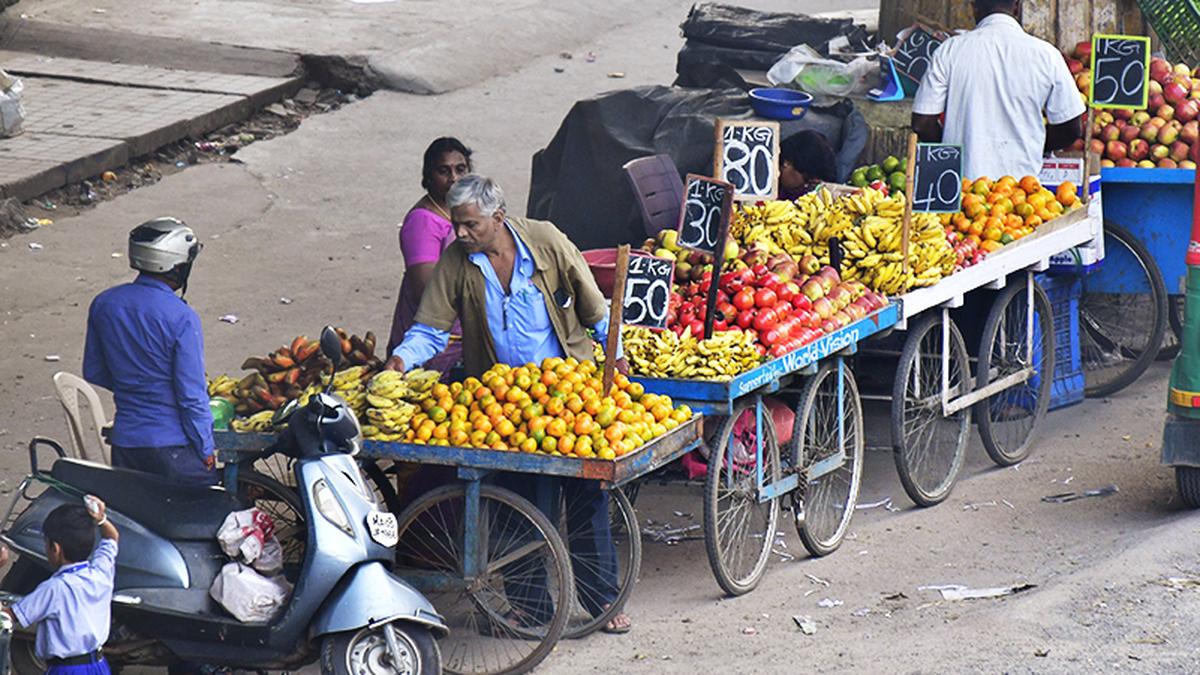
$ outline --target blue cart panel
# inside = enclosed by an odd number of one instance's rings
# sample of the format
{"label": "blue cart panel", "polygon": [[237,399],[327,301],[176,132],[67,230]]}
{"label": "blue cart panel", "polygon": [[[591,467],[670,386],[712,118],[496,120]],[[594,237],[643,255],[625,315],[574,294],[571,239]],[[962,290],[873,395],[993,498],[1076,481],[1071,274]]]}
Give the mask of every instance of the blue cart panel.
{"label": "blue cart panel", "polygon": [[[1104,168],[1101,173],[1104,218],[1126,228],[1145,245],[1161,270],[1168,294],[1181,294],[1186,277],[1185,256],[1191,233],[1195,170],[1185,169]],[[1134,269],[1135,261],[1129,254],[1120,254],[1110,257],[1111,252],[1106,250],[1106,259],[1100,264],[1105,274],[1095,275],[1088,280],[1088,292],[1139,294],[1150,292],[1143,273]]]}
{"label": "blue cart panel", "polygon": [[734,401],[753,392],[765,389],[767,393],[777,390],[781,379],[816,363],[829,356],[847,349],[853,352],[859,342],[896,324],[899,319],[899,305],[892,303],[864,318],[781,357],[771,360],[752,370],[725,381],[686,380],[636,377],[631,379],[642,384],[647,392],[669,395],[678,402],[688,403],[704,414],[731,414]]}

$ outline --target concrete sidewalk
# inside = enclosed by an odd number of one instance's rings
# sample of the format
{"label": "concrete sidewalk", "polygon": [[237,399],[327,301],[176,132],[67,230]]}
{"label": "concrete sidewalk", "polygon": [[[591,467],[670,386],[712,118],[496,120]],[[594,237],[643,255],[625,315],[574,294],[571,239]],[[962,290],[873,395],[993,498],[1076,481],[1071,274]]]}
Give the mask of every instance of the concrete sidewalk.
{"label": "concrete sidewalk", "polygon": [[25,134],[0,141],[0,197],[25,200],[120,166],[180,139],[198,136],[244,118],[268,104],[293,94],[305,83],[301,76],[277,77],[186,70],[45,56],[22,52],[0,51],[0,67],[24,80]]}

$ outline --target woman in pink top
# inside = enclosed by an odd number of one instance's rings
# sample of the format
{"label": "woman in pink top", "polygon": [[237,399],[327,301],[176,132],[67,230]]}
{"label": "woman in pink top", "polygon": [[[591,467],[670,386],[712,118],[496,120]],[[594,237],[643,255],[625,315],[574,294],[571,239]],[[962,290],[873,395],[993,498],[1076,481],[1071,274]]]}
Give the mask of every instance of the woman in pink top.
{"label": "woman in pink top", "polygon": [[[402,341],[405,333],[412,324],[426,286],[432,278],[434,267],[442,252],[456,238],[446,203],[447,192],[457,180],[472,171],[471,150],[454,137],[442,137],[434,141],[423,154],[422,186],[427,192],[407,214],[400,229],[399,240],[405,264],[405,270],[395,311],[387,351],[388,356]],[[425,367],[447,373],[461,361],[461,341],[453,337],[461,334],[457,324],[452,329],[452,339],[446,350],[426,363]]]}

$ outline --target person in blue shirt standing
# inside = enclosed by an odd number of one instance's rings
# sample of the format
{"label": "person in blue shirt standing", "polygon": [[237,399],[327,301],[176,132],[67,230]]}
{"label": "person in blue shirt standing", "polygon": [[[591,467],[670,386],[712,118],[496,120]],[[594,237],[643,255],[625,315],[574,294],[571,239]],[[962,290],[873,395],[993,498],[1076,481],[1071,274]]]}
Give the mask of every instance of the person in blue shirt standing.
{"label": "person in blue shirt standing", "polygon": [[113,466],[162,475],[175,483],[212,486],[216,481],[212,418],[208,403],[201,324],[198,315],[183,299],[192,265],[202,246],[193,231],[176,218],[157,218],[132,229],[129,239],[129,265],[140,272],[134,281],[106,290],[95,298],[89,310],[83,368],[85,380],[112,391],[116,409],[111,439]]}
{"label": "person in blue shirt standing", "polygon": [[[593,341],[586,328],[603,344],[609,328],[607,305],[579,250],[552,223],[507,216],[503,192],[490,178],[470,174],[454,184],[446,195],[457,239],[443,253],[435,267],[412,326],[390,356],[386,367],[401,371],[420,365],[445,349],[451,326],[461,318],[464,366],[468,375],[477,377],[497,362],[516,367],[553,358],[593,359]],[[632,625],[628,616],[612,606],[618,592],[616,548],[611,531],[608,497],[594,480],[563,480],[559,485],[571,507],[567,520],[568,531],[583,534],[568,537],[573,559],[588,561],[574,566],[579,601],[594,618],[612,612],[604,631],[626,633]],[[544,621],[551,602],[546,588],[529,583],[509,583],[506,592],[516,615],[507,617],[511,623]],[[539,492],[536,476],[514,475],[501,479],[505,486],[541,506],[557,497]],[[618,347],[617,369],[629,371]]]}
{"label": "person in blue shirt standing", "polygon": [[[109,637],[111,609],[119,534],[114,525],[108,521],[104,502],[90,496],[85,499],[91,507],[80,504],[64,504],[53,510],[43,522],[47,559],[56,570],[51,577],[10,607],[5,606],[3,611],[23,627],[36,626],[35,654],[48,664],[47,675],[109,675],[110,669],[100,650]],[[7,546],[0,549],[0,566],[7,565],[9,554]],[[99,544],[94,544],[97,526],[101,537]]]}

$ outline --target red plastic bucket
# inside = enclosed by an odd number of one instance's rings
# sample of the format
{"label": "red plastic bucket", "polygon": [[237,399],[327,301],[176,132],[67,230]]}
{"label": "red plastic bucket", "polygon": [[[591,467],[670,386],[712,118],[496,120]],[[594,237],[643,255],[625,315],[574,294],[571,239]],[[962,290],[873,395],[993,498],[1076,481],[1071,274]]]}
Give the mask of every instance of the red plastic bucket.
{"label": "red plastic bucket", "polygon": [[605,248],[582,251],[583,256],[588,265],[599,288],[606,298],[611,299],[614,282],[617,253],[617,248]]}

